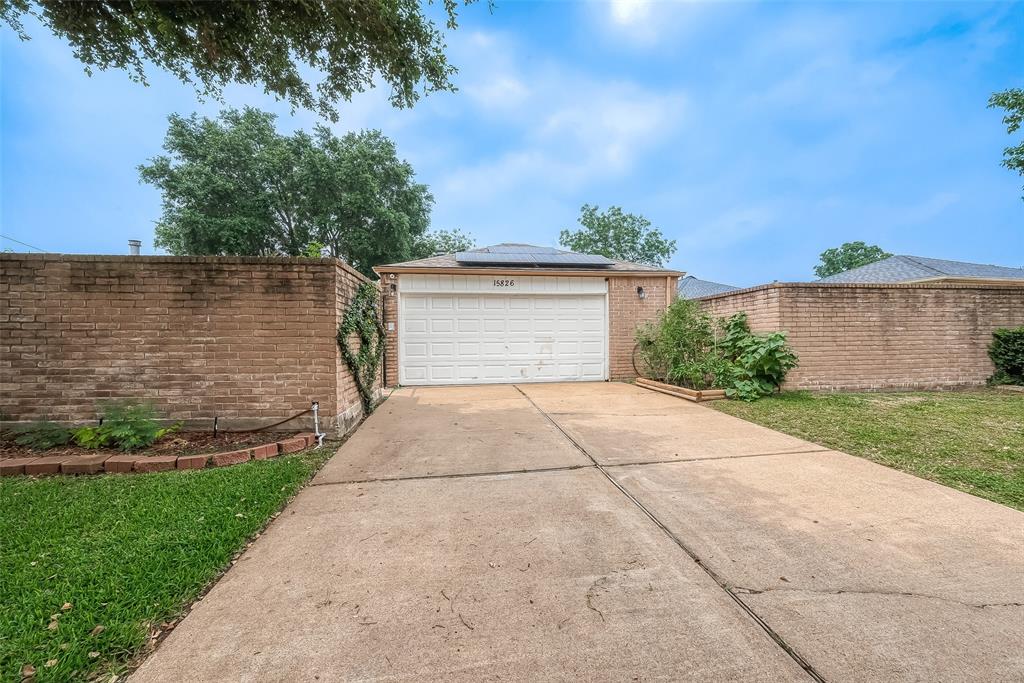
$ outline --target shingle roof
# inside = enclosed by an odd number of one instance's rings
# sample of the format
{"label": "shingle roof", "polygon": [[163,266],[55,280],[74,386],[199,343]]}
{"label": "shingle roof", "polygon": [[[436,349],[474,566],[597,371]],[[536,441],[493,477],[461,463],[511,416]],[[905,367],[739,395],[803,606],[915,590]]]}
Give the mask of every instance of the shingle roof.
{"label": "shingle roof", "polygon": [[897,255],[821,279],[817,282],[828,283],[896,283],[927,279],[952,278],[1005,279],[1024,280],[1024,269],[903,255]]}
{"label": "shingle roof", "polygon": [[703,297],[727,292],[739,289],[738,287],[700,279],[693,276],[686,276],[680,280],[678,288],[679,296],[686,299],[695,299]]}
{"label": "shingle roof", "polygon": [[[508,265],[488,265],[457,262],[455,253],[449,253],[405,262],[376,266],[374,270],[385,271],[396,269],[427,268],[450,269],[467,268],[478,269],[482,267],[498,269],[521,268],[527,268],[541,272],[548,271],[563,271],[569,269],[564,266],[529,266],[524,264],[512,266]],[[647,272],[663,272],[667,274],[675,273],[676,271],[646,264],[617,260],[613,260],[612,264],[595,268],[610,271]],[[534,246],[512,243],[504,243],[497,245],[470,250],[474,252],[480,252],[497,247],[524,246]],[[546,247],[535,247],[548,253],[573,254],[572,252]],[[595,270],[594,266],[587,267]]]}

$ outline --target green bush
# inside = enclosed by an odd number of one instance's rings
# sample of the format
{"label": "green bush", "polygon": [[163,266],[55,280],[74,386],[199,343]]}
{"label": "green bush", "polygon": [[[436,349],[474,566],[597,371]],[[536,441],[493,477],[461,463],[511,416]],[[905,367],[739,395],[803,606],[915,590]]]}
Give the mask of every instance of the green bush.
{"label": "green bush", "polygon": [[779,389],[788,371],[797,366],[797,355],[787,346],[785,333],[753,334],[749,329],[746,313],[740,312],[721,322],[724,335],[720,347],[727,362],[728,376],[720,382],[727,396],[749,401],[768,395]]}
{"label": "green bush", "polygon": [[681,299],[671,304],[657,321],[641,325],[637,331],[637,343],[634,359],[635,368],[640,375],[698,390],[713,387],[725,389],[728,396],[750,401],[778,390],[787,372],[798,364],[796,356],[786,344],[786,335],[780,332],[758,335],[750,332],[745,313],[739,313],[727,319],[718,320],[717,329],[714,319],[706,313],[697,301]]}
{"label": "green bush", "polygon": [[14,428],[14,442],[21,446],[26,446],[34,450],[45,450],[66,445],[70,442],[72,435],[70,430],[52,421],[40,421]]}
{"label": "green bush", "polygon": [[993,384],[1007,384],[1024,385],[1024,325],[1016,328],[1001,328],[993,331],[993,340],[988,348],[988,353],[995,366],[996,371],[988,381]]}
{"label": "green bush", "polygon": [[164,428],[159,427],[156,410],[151,405],[128,401],[117,401],[104,406],[102,423],[96,427],[85,427],[75,430],[74,435],[75,442],[80,446],[86,448],[116,447],[124,451],[136,450],[147,447],[164,436],[180,428],[180,423]]}
{"label": "green bush", "polygon": [[660,381],[667,381],[694,389],[704,389],[713,386],[720,364],[720,357],[717,351],[715,326],[713,318],[702,310],[698,302],[685,299],[676,299],[656,321],[643,324],[637,330],[636,364],[638,373]]}

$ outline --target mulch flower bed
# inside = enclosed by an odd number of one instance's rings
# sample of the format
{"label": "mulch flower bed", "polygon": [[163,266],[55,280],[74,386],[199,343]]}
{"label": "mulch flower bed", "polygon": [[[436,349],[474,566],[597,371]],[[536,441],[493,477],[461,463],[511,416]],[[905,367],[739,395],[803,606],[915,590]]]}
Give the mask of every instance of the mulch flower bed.
{"label": "mulch flower bed", "polygon": [[208,466],[223,466],[241,463],[253,459],[264,459],[302,450],[316,444],[316,436],[308,432],[299,434],[272,432],[220,432],[216,435],[208,432],[177,432],[144,449],[128,453],[113,449],[88,449],[72,445],[40,451],[17,445],[8,434],[0,438],[0,475],[87,474],[167,471],[174,469],[201,469]]}

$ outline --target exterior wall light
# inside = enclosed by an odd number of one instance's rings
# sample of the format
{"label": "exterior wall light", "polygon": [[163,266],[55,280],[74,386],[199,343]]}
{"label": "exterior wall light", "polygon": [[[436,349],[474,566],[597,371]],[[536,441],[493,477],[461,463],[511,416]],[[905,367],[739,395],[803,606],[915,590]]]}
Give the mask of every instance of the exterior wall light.
{"label": "exterior wall light", "polygon": [[637,291],[638,298],[642,300],[646,299],[646,293],[643,287],[642,286],[638,286],[636,291]]}

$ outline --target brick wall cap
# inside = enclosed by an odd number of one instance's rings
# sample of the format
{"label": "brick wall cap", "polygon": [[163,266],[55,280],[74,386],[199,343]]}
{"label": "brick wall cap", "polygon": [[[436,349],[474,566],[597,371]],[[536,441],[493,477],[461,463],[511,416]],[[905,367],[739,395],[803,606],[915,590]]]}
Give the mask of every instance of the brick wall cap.
{"label": "brick wall cap", "polygon": [[775,289],[890,289],[894,290],[913,289],[946,290],[1003,290],[1012,291],[1024,288],[1024,283],[1018,284],[997,284],[989,282],[967,283],[922,282],[916,283],[829,283],[807,282],[774,282],[697,298],[696,301],[714,301],[754,292]]}
{"label": "brick wall cap", "polygon": [[372,280],[339,259],[335,258],[319,258],[275,256],[267,257],[241,256],[210,256],[126,255],[101,255],[49,253],[8,253],[0,253],[0,261],[42,261],[65,262],[107,262],[119,264],[212,264],[235,265],[333,265],[366,282],[374,282]]}

